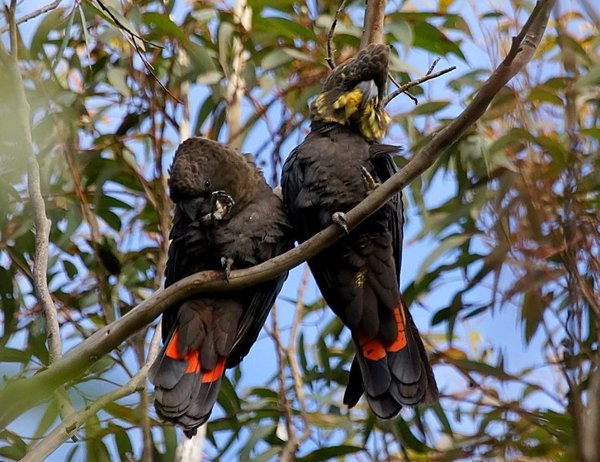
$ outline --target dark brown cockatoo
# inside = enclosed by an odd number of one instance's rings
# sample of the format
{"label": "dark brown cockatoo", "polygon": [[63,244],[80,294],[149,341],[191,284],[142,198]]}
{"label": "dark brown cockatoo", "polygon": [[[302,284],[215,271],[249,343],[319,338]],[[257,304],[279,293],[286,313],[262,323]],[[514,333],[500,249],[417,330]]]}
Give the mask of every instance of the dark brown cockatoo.
{"label": "dark brown cockatoo", "polygon": [[[435,402],[438,398],[438,390],[421,338],[399,291],[399,281],[403,219],[402,198],[399,192],[384,206],[338,242],[307,262],[327,303],[351,331],[356,353],[343,402],[350,407],[354,406],[365,392],[371,408],[379,418],[392,418],[398,414],[402,406]],[[334,222],[346,229],[344,214],[358,204],[376,187],[397,171],[393,156],[400,149],[377,142],[386,134],[390,119],[383,106],[388,68],[389,48],[384,45],[369,45],[356,56],[333,70],[311,108],[311,131],[285,162],[282,178],[282,189],[285,205],[297,238],[302,242]]]}
{"label": "dark brown cockatoo", "polygon": [[[224,270],[228,278],[230,270],[250,267],[265,261],[291,248],[290,229],[280,198],[275,195],[250,157],[222,144],[202,138],[192,138],[181,144],[176,152],[170,174],[170,196],[175,205],[166,273],[166,287],[193,273],[208,270]],[[155,407],[160,417],[180,425],[189,437],[207,420],[216,401],[225,369],[237,365],[253,345],[288,273],[273,280],[250,287],[229,292],[197,294],[168,309],[162,316],[163,348],[149,374],[155,387]]]}

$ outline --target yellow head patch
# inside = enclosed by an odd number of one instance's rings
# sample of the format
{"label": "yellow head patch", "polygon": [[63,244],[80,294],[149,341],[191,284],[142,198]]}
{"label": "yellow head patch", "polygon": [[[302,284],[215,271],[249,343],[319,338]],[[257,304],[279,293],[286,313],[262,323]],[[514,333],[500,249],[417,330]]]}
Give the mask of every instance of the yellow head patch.
{"label": "yellow head patch", "polygon": [[377,97],[364,103],[364,92],[359,88],[354,88],[353,90],[341,93],[335,90],[325,91],[318,96],[313,104],[312,113],[312,119],[330,123],[335,123],[348,126],[355,125],[366,139],[380,139],[384,137],[390,124],[390,118],[384,108],[378,107],[378,101]]}
{"label": "yellow head patch", "polygon": [[391,120],[385,109],[377,106],[378,103],[377,98],[366,104],[361,113],[359,121],[359,128],[364,137],[368,139],[380,139],[384,137],[389,127]]}

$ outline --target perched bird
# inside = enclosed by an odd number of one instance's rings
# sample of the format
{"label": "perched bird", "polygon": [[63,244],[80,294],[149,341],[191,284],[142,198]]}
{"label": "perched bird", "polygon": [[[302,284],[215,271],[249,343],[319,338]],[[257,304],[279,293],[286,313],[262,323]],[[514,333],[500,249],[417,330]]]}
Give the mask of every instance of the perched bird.
{"label": "perched bird", "polygon": [[[290,229],[280,198],[274,194],[249,156],[241,154],[225,145],[202,138],[191,138],[182,143],[176,151],[169,178],[170,196],[176,207],[171,233],[165,287],[199,271],[224,269],[228,278],[230,270],[250,267],[265,261],[291,248]],[[273,280],[250,287],[229,292],[197,294],[168,309],[162,316],[163,349],[149,372],[155,387],[155,407],[160,417],[180,425],[189,437],[196,433],[196,428],[207,420],[217,398],[225,368],[235,367],[248,352],[258,335],[288,273]]]}
{"label": "perched bird", "polygon": [[[438,390],[421,338],[399,291],[403,217],[402,200],[399,192],[385,205],[346,236],[308,262],[317,283],[327,303],[351,331],[356,353],[343,402],[352,408],[364,392],[373,411],[381,418],[392,418],[398,414],[402,406],[435,402],[438,398]],[[396,172],[393,156],[400,148],[377,143],[387,132],[390,119],[383,106],[388,68],[389,48],[384,45],[369,45],[356,56],[333,70],[311,108],[311,130],[303,142],[293,151],[284,164],[282,182],[284,202],[298,240],[302,242],[334,222],[346,229],[344,214],[359,203],[376,187]]]}

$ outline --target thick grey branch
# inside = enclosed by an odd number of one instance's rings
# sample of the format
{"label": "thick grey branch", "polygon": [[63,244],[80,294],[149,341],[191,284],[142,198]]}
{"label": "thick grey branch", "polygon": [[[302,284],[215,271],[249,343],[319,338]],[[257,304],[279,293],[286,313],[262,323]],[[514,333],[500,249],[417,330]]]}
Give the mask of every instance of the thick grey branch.
{"label": "thick grey branch", "polygon": [[[13,91],[15,114],[19,132],[23,141],[19,146],[22,154],[27,159],[27,183],[31,204],[34,212],[35,234],[34,268],[33,273],[34,289],[45,316],[50,364],[56,361],[62,356],[62,345],[57,310],[50,293],[47,282],[48,257],[51,222],[47,217],[45,203],[41,191],[40,169],[33,148],[30,107],[26,97],[23,83],[18,64],[17,21],[14,17],[16,2],[12,1],[7,16],[9,23],[11,50],[10,56],[0,45],[0,61],[6,71],[13,86]],[[67,415],[74,411],[63,388],[59,387],[55,392],[61,415]],[[56,7],[61,2],[55,2],[54,6],[48,10]]]}
{"label": "thick grey branch", "polygon": [[361,39],[360,49],[364,48],[368,45],[373,43],[382,44],[384,43],[384,34],[383,29],[385,14],[386,0],[368,0],[365,15],[363,31]]}
{"label": "thick grey branch", "polygon": [[[167,288],[159,291],[118,320],[99,330],[47,369],[29,378],[13,382],[0,393],[0,402],[7,403],[0,411],[0,427],[4,427],[17,416],[45,398],[48,390],[77,377],[101,357],[115,348],[133,333],[151,322],[168,307],[190,296],[201,292],[233,290],[266,281],[312,257],[342,237],[343,231],[336,225],[331,225],[301,245],[273,259],[251,268],[231,272],[228,284],[222,272],[210,271],[192,275]],[[531,58],[542,37],[554,0],[543,0],[537,3],[524,29],[513,41],[513,45],[507,57],[493,73],[467,108],[450,124],[432,137],[425,147],[402,169],[379,187],[346,215],[348,226],[352,229],[386,203],[394,194],[402,189],[429,167],[483,114],[494,97],[511,78],[524,67]]]}
{"label": "thick grey branch", "polygon": [[580,443],[584,458],[584,462],[593,462],[597,460],[600,443],[600,368],[597,361],[594,365],[595,370],[592,374],[588,391],[588,404],[583,415],[579,416],[581,430],[581,439]]}
{"label": "thick grey branch", "polygon": [[[0,59],[12,85],[16,111],[15,115],[23,142],[20,146],[21,154],[27,158],[28,178],[28,188],[31,204],[34,211],[35,235],[34,273],[34,288],[45,315],[47,328],[50,362],[54,362],[60,358],[62,351],[57,310],[47,285],[47,276],[49,235],[51,223],[47,217],[45,203],[41,191],[39,166],[33,150],[33,143],[31,135],[30,112],[30,107],[25,95],[24,87],[19,70],[17,57],[9,55],[4,49],[0,49]],[[16,44],[13,44],[14,53],[16,53]],[[11,16],[11,27],[13,25]]]}

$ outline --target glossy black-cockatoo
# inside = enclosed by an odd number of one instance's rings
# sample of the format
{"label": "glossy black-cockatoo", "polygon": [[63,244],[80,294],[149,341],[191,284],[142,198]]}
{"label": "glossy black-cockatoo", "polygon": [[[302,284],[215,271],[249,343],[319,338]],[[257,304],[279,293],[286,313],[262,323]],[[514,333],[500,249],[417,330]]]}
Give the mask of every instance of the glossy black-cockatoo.
{"label": "glossy black-cockatoo", "polygon": [[[275,195],[250,157],[222,144],[202,138],[192,138],[181,144],[176,152],[170,172],[170,196],[175,205],[166,273],[166,287],[193,273],[206,270],[224,270],[228,277],[230,270],[251,267],[288,250],[293,244],[290,227],[280,198]],[[217,398],[225,368],[236,366],[248,352],[258,335],[288,273],[273,280],[250,287],[229,292],[197,294],[168,309],[162,316],[163,348],[151,369],[150,376],[155,388],[155,407],[159,416],[181,426],[190,437],[208,418]]]}
{"label": "glossy black-cockatoo", "polygon": [[[352,408],[365,391],[371,408],[379,418],[392,418],[398,414],[402,406],[435,402],[438,398],[438,390],[421,338],[399,291],[399,279],[402,239],[403,214],[401,193],[398,193],[385,205],[346,236],[308,262],[315,279],[327,303],[351,331],[356,352],[343,402]],[[383,106],[388,68],[389,48],[384,45],[369,45],[356,56],[333,70],[311,107],[311,131],[285,162],[282,178],[282,189],[285,206],[300,243],[334,222],[345,228],[344,214],[359,203],[376,187],[396,172],[393,156],[400,149],[377,142],[386,134],[390,119]]]}

